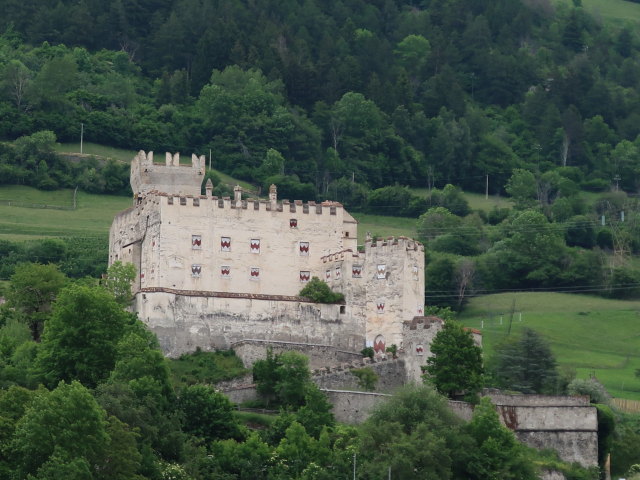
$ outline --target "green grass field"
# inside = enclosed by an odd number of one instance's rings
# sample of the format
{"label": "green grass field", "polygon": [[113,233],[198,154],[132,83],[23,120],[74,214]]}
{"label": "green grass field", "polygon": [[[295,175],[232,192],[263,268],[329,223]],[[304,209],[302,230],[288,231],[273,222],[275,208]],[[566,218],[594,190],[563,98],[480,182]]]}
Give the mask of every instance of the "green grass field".
{"label": "green grass field", "polygon": [[635,370],[640,368],[640,301],[622,301],[603,299],[598,297],[551,293],[507,293],[473,298],[459,318],[465,325],[482,330],[485,356],[491,356],[494,346],[507,334],[513,299],[516,301],[512,325],[512,334],[516,334],[525,326],[535,330],[548,340],[560,365],[574,367],[581,379],[594,374],[614,397],[640,400],[640,378],[635,376]]}
{"label": "green grass field", "polygon": [[[101,145],[89,142],[84,142],[83,145],[82,153],[86,155],[92,155],[106,159],[110,158],[128,163],[133,159],[137,152],[136,151],[123,149]],[[55,150],[60,153],[65,153],[80,154],[80,142],[77,143],[59,143],[55,145]]]}
{"label": "green grass field", "polygon": [[[463,195],[469,204],[470,208],[473,210],[483,210],[488,212],[495,207],[502,208],[510,208],[514,205],[509,198],[493,195],[489,195],[487,199],[484,194],[463,192]],[[424,197],[428,197],[429,190],[425,188],[412,188],[411,191],[416,195]]]}
{"label": "green grass field", "polygon": [[[597,18],[599,18],[617,23],[640,22],[640,4],[622,0],[582,0],[582,4],[584,8]],[[572,0],[555,0],[559,3],[564,3],[569,5],[573,4]]]}
{"label": "green grass field", "polygon": [[364,244],[366,233],[369,232],[375,237],[402,236],[406,236],[415,238],[416,234],[416,223],[417,219],[413,218],[399,217],[391,217],[371,214],[355,213],[350,212],[355,219],[359,222],[358,227],[358,244]]}
{"label": "green grass field", "polygon": [[112,221],[116,213],[132,205],[130,197],[99,195],[94,195],[77,191],[77,210],[62,210],[42,208],[33,208],[19,207],[7,205],[6,201],[14,201],[29,204],[39,204],[68,207],[73,206],[73,190],[68,189],[51,192],[43,192],[30,187],[20,186],[3,186],[0,191],[0,238],[8,240],[24,240],[45,237],[76,236],[105,236],[105,241]]}

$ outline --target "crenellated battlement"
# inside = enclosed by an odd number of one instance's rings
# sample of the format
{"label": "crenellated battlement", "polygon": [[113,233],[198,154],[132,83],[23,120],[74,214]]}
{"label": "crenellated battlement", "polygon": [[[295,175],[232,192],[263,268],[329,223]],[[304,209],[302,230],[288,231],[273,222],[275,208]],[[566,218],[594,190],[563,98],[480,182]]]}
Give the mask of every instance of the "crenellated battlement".
{"label": "crenellated battlement", "polygon": [[386,247],[390,250],[419,251],[424,251],[424,247],[422,243],[410,238],[402,236],[397,237],[375,238],[368,236],[365,242],[365,253],[372,249]]}
{"label": "crenellated battlement", "polygon": [[440,327],[445,323],[441,318],[434,316],[415,316],[412,320],[403,322],[403,329],[406,330],[431,329],[433,325]]}
{"label": "crenellated battlement", "polygon": [[332,216],[338,215],[343,209],[342,203],[327,201],[319,203],[311,201],[304,203],[298,199],[293,202],[288,200],[276,201],[258,199],[254,198],[242,199],[238,196],[234,197],[223,197],[202,195],[184,194],[186,195],[168,193],[155,190],[147,192],[147,195],[160,197],[164,198],[163,204],[170,206],[184,206],[205,207],[224,209],[238,209],[271,212],[280,212],[288,214],[310,214]]}
{"label": "crenellated battlement", "polygon": [[205,157],[192,154],[190,165],[180,165],[180,153],[172,154],[168,152],[165,155],[165,163],[155,163],[153,151],[146,153],[141,150],[134,158],[131,163],[131,172],[130,181],[133,192],[137,196],[143,196],[153,191],[165,192],[171,194],[181,194],[200,195],[201,186],[205,171]]}

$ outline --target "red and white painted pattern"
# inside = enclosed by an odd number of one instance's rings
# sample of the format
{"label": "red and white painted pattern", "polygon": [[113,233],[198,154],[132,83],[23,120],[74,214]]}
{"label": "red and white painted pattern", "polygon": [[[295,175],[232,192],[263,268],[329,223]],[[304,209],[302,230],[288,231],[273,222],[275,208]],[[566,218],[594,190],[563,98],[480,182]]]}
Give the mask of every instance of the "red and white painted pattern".
{"label": "red and white painted pattern", "polygon": [[201,235],[192,235],[192,249],[200,249],[201,247],[202,242]]}
{"label": "red and white painted pattern", "polygon": [[335,277],[336,279],[340,279],[341,277],[341,266],[336,266],[335,269]]}
{"label": "red and white painted pattern", "polygon": [[301,242],[303,241],[299,242],[299,249],[300,255],[306,256],[309,255],[310,246],[309,242]]}
{"label": "red and white painted pattern", "polygon": [[220,267],[220,272],[222,277],[230,277],[231,271],[231,267],[227,265],[224,265]]}
{"label": "red and white painted pattern", "polygon": [[250,252],[259,254],[260,252],[260,239],[251,239],[250,242]]}
{"label": "red and white painted pattern", "polygon": [[362,265],[353,265],[352,268],[352,277],[355,278],[361,278],[362,276],[362,272],[363,268]]}
{"label": "red and white painted pattern", "polygon": [[385,310],[385,302],[383,301],[380,301],[376,302],[376,309],[378,314],[383,314]]}
{"label": "red and white painted pattern", "polygon": [[191,267],[192,275],[194,277],[200,277],[201,275],[202,270],[202,266],[197,264],[193,264]]}
{"label": "red and white painted pattern", "polygon": [[378,279],[382,279],[386,278],[386,264],[378,264],[377,267],[377,277]]}
{"label": "red and white painted pattern", "polygon": [[294,218],[291,218],[289,221],[290,228],[297,228],[298,224],[298,220]]}
{"label": "red and white painted pattern", "polygon": [[251,267],[250,270],[250,278],[254,280],[258,280],[260,276],[260,268],[256,267]]}
{"label": "red and white painted pattern", "polygon": [[231,238],[229,237],[221,237],[221,251],[226,252],[232,251],[231,250]]}
{"label": "red and white painted pattern", "polygon": [[299,277],[301,282],[305,283],[309,281],[311,277],[311,275],[310,271],[300,271],[299,273]]}

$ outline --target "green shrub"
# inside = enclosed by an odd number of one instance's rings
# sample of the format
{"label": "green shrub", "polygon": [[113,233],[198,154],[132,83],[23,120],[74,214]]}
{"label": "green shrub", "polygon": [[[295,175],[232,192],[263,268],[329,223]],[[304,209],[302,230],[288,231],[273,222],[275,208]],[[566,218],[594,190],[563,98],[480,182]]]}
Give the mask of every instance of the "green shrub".
{"label": "green shrub", "polygon": [[363,368],[351,370],[351,373],[358,378],[358,386],[363,389],[367,391],[374,391],[379,378],[372,368],[368,367]]}
{"label": "green shrub", "polygon": [[361,350],[361,355],[362,353],[363,357],[368,357],[372,359],[374,358],[374,353],[375,355],[374,349],[371,347],[365,347],[365,348]]}
{"label": "green shrub", "polygon": [[344,301],[344,295],[341,293],[333,292],[328,285],[317,277],[314,276],[299,293],[300,296],[305,297],[316,303],[338,303]]}

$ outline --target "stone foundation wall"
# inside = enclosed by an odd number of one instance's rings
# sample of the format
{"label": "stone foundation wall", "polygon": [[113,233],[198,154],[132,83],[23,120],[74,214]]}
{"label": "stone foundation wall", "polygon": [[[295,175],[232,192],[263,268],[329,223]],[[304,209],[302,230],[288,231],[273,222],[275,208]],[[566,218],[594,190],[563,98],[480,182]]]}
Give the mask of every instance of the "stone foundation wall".
{"label": "stone foundation wall", "polygon": [[339,390],[361,390],[358,384],[358,379],[352,372],[353,369],[366,368],[371,368],[378,376],[378,381],[376,385],[375,391],[378,392],[390,393],[406,384],[406,380],[405,365],[402,359],[373,362],[361,360],[350,364],[344,364],[340,366],[327,369],[322,369],[315,371],[312,379],[317,386],[322,389]]}
{"label": "stone foundation wall", "polygon": [[597,435],[597,410],[589,404],[589,399],[585,396],[510,395],[491,393],[488,395],[496,406],[502,423],[515,432],[520,441],[534,448],[551,448],[557,451],[561,459],[570,462],[577,462],[586,467],[596,466],[598,450]]}
{"label": "stone foundation wall", "polygon": [[335,349],[354,352],[362,349],[365,342],[362,320],[341,312],[341,305],[326,305],[288,299],[264,299],[245,297],[232,298],[201,293],[197,296],[186,291],[141,291],[136,295],[135,308],[143,322],[157,335],[161,348],[168,357],[176,357],[184,353],[195,351],[198,347],[205,351],[230,348],[233,343],[257,337],[263,340],[314,344],[333,345]]}
{"label": "stone foundation wall", "polygon": [[333,406],[333,413],[337,421],[350,424],[359,424],[365,421],[370,415],[373,409],[379,404],[388,400],[390,396],[385,394],[366,392],[349,391],[326,389],[322,389]]}
{"label": "stone foundation wall", "polygon": [[246,339],[232,344],[231,346],[246,368],[250,367],[258,360],[266,358],[267,351],[270,347],[274,354],[279,354],[289,351],[297,351],[305,354],[309,359],[309,366],[311,370],[335,366],[362,360],[362,355],[360,352],[341,350],[329,345],[294,342],[282,341],[272,341],[257,339]]}

